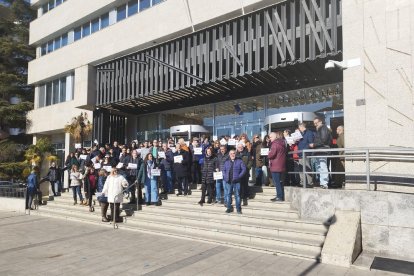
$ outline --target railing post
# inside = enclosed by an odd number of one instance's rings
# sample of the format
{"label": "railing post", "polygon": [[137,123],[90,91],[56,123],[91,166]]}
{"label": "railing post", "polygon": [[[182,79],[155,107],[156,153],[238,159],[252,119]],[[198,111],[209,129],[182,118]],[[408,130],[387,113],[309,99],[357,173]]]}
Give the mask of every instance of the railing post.
{"label": "railing post", "polygon": [[368,192],[370,189],[370,162],[369,149],[367,149],[365,153],[366,155],[366,174],[367,188]]}
{"label": "railing post", "polygon": [[306,170],[306,152],[304,151],[302,151],[302,163],[303,171],[302,169],[303,178],[302,176],[303,182],[303,188],[306,188],[307,183]]}

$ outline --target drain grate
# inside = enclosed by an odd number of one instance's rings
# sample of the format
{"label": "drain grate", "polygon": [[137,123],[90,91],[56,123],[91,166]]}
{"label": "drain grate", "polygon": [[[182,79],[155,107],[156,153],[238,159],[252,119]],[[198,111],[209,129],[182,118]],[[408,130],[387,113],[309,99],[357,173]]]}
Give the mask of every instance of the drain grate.
{"label": "drain grate", "polygon": [[371,269],[373,269],[392,272],[401,273],[409,275],[414,275],[414,262],[405,261],[401,260],[386,258],[379,257],[375,257],[373,262],[371,266]]}

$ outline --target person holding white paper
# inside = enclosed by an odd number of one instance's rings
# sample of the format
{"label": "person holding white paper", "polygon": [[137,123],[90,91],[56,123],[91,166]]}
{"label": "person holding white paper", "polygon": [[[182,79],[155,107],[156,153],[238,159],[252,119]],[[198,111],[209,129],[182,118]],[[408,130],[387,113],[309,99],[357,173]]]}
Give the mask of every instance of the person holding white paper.
{"label": "person holding white paper", "polygon": [[[126,173],[126,177],[130,186],[132,184],[136,181],[138,174],[139,169],[142,165],[142,159],[139,158],[136,150],[133,150],[131,156],[127,156],[124,161],[124,167],[127,167]],[[129,203],[132,204],[136,204],[136,195],[135,190],[138,189],[138,200],[139,204],[143,204],[142,190],[142,186],[143,182],[138,181],[137,186],[131,186],[128,191],[129,192],[131,193],[131,198]],[[129,169],[128,164],[133,164],[137,167],[135,168],[130,168]]]}
{"label": "person holding white paper", "polygon": [[167,143],[162,143],[162,151],[158,152],[160,153],[162,152],[165,158],[161,158],[160,169],[161,167],[161,176],[163,188],[163,192],[169,194],[174,193],[173,184],[173,171],[174,155],[171,149],[169,148]]}
{"label": "person holding white paper", "polygon": [[138,173],[138,178],[141,183],[144,183],[145,193],[145,201],[147,206],[151,204],[153,205],[160,206],[158,194],[158,176],[154,176],[152,173],[152,169],[158,169],[158,165],[155,158],[153,157],[152,153],[148,153],[144,159],[142,164]]}
{"label": "person holding white paper", "polygon": [[211,147],[207,147],[205,154],[204,161],[202,167],[202,194],[199,203],[202,206],[205,202],[206,192],[207,190],[208,195],[208,199],[207,203],[211,205],[214,195],[214,182],[213,173],[218,170],[217,159],[213,153],[213,151]]}
{"label": "person holding white paper", "polygon": [[[223,203],[226,207],[227,193],[227,186],[224,180],[225,179],[220,179],[216,180],[216,202],[214,203]],[[227,161],[229,157],[228,153],[227,152],[227,146],[225,145],[221,145],[220,147],[220,151],[217,155],[217,171],[223,171],[225,161]],[[223,198],[222,195],[222,189],[223,191]]]}
{"label": "person holding white paper", "polygon": [[174,159],[176,159],[176,157],[181,155],[181,157],[182,161],[178,163],[174,161],[173,168],[174,172],[178,186],[178,191],[177,196],[184,195],[182,194],[187,195],[188,193],[188,180],[190,161],[190,156],[189,152],[183,149],[182,150],[182,146],[179,142],[176,146],[176,151],[174,154]]}

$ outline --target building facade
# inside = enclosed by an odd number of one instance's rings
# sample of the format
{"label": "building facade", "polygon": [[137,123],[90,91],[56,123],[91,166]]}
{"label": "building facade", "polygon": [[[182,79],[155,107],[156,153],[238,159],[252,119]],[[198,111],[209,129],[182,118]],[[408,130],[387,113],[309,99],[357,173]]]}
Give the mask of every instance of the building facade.
{"label": "building facade", "polygon": [[[414,7],[410,0],[403,1],[279,0],[233,0],[223,1],[179,0],[83,1],[79,0],[49,1],[36,0],[31,2],[33,8],[38,10],[38,18],[31,23],[30,44],[37,47],[37,58],[29,63],[29,84],[35,86],[35,109],[27,115],[33,123],[28,131],[36,138],[48,135],[64,155],[74,148],[74,144],[63,130],[63,126],[82,111],[86,111],[94,126],[93,136],[86,140],[96,139],[101,142],[141,140],[167,137],[171,126],[194,124],[209,127],[212,136],[265,133],[268,129],[265,122],[269,115],[294,112],[311,112],[324,116],[332,129],[341,124],[345,125],[346,147],[383,146],[414,146],[413,81],[413,23],[412,16]],[[357,58],[361,60],[361,65],[343,70],[325,70],[325,63],[329,60],[344,61]]]}

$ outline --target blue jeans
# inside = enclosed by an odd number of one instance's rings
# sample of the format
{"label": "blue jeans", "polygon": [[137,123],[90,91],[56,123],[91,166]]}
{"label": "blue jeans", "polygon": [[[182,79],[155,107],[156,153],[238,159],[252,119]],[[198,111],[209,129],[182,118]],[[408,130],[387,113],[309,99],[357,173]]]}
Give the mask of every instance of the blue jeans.
{"label": "blue jeans", "polygon": [[147,176],[144,184],[145,188],[145,199],[146,203],[149,203],[150,202],[154,203],[158,202],[158,193],[157,180],[155,177],[149,178]]}
{"label": "blue jeans", "polygon": [[259,186],[262,186],[262,182],[263,172],[261,167],[256,167],[255,170],[256,182],[255,184]]}
{"label": "blue jeans", "polygon": [[164,192],[171,192],[173,191],[172,180],[172,171],[164,171],[163,176],[164,190],[165,188]]}
{"label": "blue jeans", "polygon": [[232,194],[234,193],[235,200],[236,204],[236,207],[237,211],[241,211],[240,189],[240,183],[234,183],[232,184],[226,183],[228,193],[227,194],[227,209],[231,209],[232,207]]}
{"label": "blue jeans", "polygon": [[78,186],[72,186],[72,189],[74,201],[78,200],[77,199],[76,193],[78,195],[80,200],[83,201],[83,198],[81,192],[81,187],[80,185]]}
{"label": "blue jeans", "polygon": [[[225,184],[224,184],[222,179],[218,180],[216,180],[216,201],[220,202],[222,198],[221,191],[223,187],[223,190],[225,190]],[[225,198],[225,192],[224,194],[224,200]]]}
{"label": "blue jeans", "polygon": [[320,173],[319,174],[319,176],[320,186],[328,187],[329,177],[327,163],[327,158],[323,157],[320,158],[318,157],[313,159],[315,160],[316,172]]}
{"label": "blue jeans", "polygon": [[281,174],[283,173],[277,172],[272,172],[272,179],[274,183],[276,190],[276,197],[280,199],[284,200],[284,189],[281,183],[280,178],[281,180]]}

